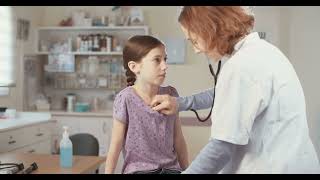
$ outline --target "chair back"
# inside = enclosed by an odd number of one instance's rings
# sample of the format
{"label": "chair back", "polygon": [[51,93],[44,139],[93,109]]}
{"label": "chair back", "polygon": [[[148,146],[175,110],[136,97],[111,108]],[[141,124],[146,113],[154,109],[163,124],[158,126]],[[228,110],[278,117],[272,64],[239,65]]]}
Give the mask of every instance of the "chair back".
{"label": "chair back", "polygon": [[99,154],[99,145],[98,141],[93,135],[86,133],[78,133],[80,134],[75,134],[70,136],[70,139],[73,145],[73,155],[81,155],[94,156],[98,156]]}

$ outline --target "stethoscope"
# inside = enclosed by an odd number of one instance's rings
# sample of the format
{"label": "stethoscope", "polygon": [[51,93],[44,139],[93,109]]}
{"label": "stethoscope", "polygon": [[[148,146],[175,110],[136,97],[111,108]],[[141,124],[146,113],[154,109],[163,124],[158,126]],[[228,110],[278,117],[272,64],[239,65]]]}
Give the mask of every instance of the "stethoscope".
{"label": "stethoscope", "polygon": [[210,62],[209,63],[209,58],[207,57],[210,72],[214,78],[214,82],[215,81],[213,90],[214,90],[212,103],[211,107],[210,112],[206,118],[205,119],[201,119],[198,114],[196,110],[192,109],[189,110],[193,111],[196,115],[197,119],[201,122],[204,122],[208,120],[211,116],[212,110],[214,106],[215,96],[216,93],[215,90],[218,78],[219,72],[220,74],[221,64],[221,60],[219,60],[217,71],[217,73],[215,73]]}
{"label": "stethoscope", "polygon": [[[210,111],[208,115],[205,119],[201,119],[196,111],[197,110],[191,109],[189,110],[193,111],[196,115],[197,119],[201,122],[205,122],[206,121],[210,118],[214,105],[216,90],[216,86],[221,67],[221,60],[220,58],[218,65],[217,71],[216,75],[213,69],[209,59],[208,56],[206,57],[209,65],[209,68],[210,72],[214,78],[215,81],[213,90],[214,90],[212,103]],[[233,52],[229,58],[231,57],[239,51],[242,47],[244,43],[245,42],[242,42],[239,47],[238,47],[236,51]],[[239,41],[243,39],[244,37],[239,40]]]}

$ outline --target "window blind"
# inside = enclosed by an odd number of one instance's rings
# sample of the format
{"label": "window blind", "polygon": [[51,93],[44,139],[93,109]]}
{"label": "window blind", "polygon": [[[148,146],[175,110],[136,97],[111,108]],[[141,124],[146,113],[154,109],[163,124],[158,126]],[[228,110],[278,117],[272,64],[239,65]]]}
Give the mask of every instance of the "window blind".
{"label": "window blind", "polygon": [[15,86],[15,67],[14,63],[15,53],[15,46],[14,44],[15,40],[14,19],[13,21],[12,11],[11,7],[7,6],[0,6],[0,60],[0,87],[11,87]]}

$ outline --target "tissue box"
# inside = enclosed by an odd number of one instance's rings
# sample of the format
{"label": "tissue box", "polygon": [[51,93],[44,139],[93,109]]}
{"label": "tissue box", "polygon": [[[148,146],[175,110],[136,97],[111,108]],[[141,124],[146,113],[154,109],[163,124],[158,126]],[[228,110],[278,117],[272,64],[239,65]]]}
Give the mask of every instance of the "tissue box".
{"label": "tissue box", "polygon": [[50,104],[46,103],[36,103],[37,112],[38,111],[49,111],[50,109]]}

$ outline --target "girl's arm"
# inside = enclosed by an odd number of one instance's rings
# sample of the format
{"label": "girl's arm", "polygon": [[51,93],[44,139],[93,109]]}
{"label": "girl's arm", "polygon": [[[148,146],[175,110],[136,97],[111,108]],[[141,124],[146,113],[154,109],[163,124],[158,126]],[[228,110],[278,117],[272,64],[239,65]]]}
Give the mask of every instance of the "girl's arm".
{"label": "girl's arm", "polygon": [[126,127],[126,124],[114,119],[113,122],[112,135],[108,153],[107,155],[105,173],[107,174],[113,174],[116,167],[120,152],[121,152],[124,140]]}
{"label": "girl's arm", "polygon": [[187,146],[184,137],[182,133],[181,122],[179,116],[180,115],[177,115],[177,119],[175,120],[175,124],[174,141],[174,146],[177,153],[178,160],[181,167],[184,171],[189,165],[188,156]]}

